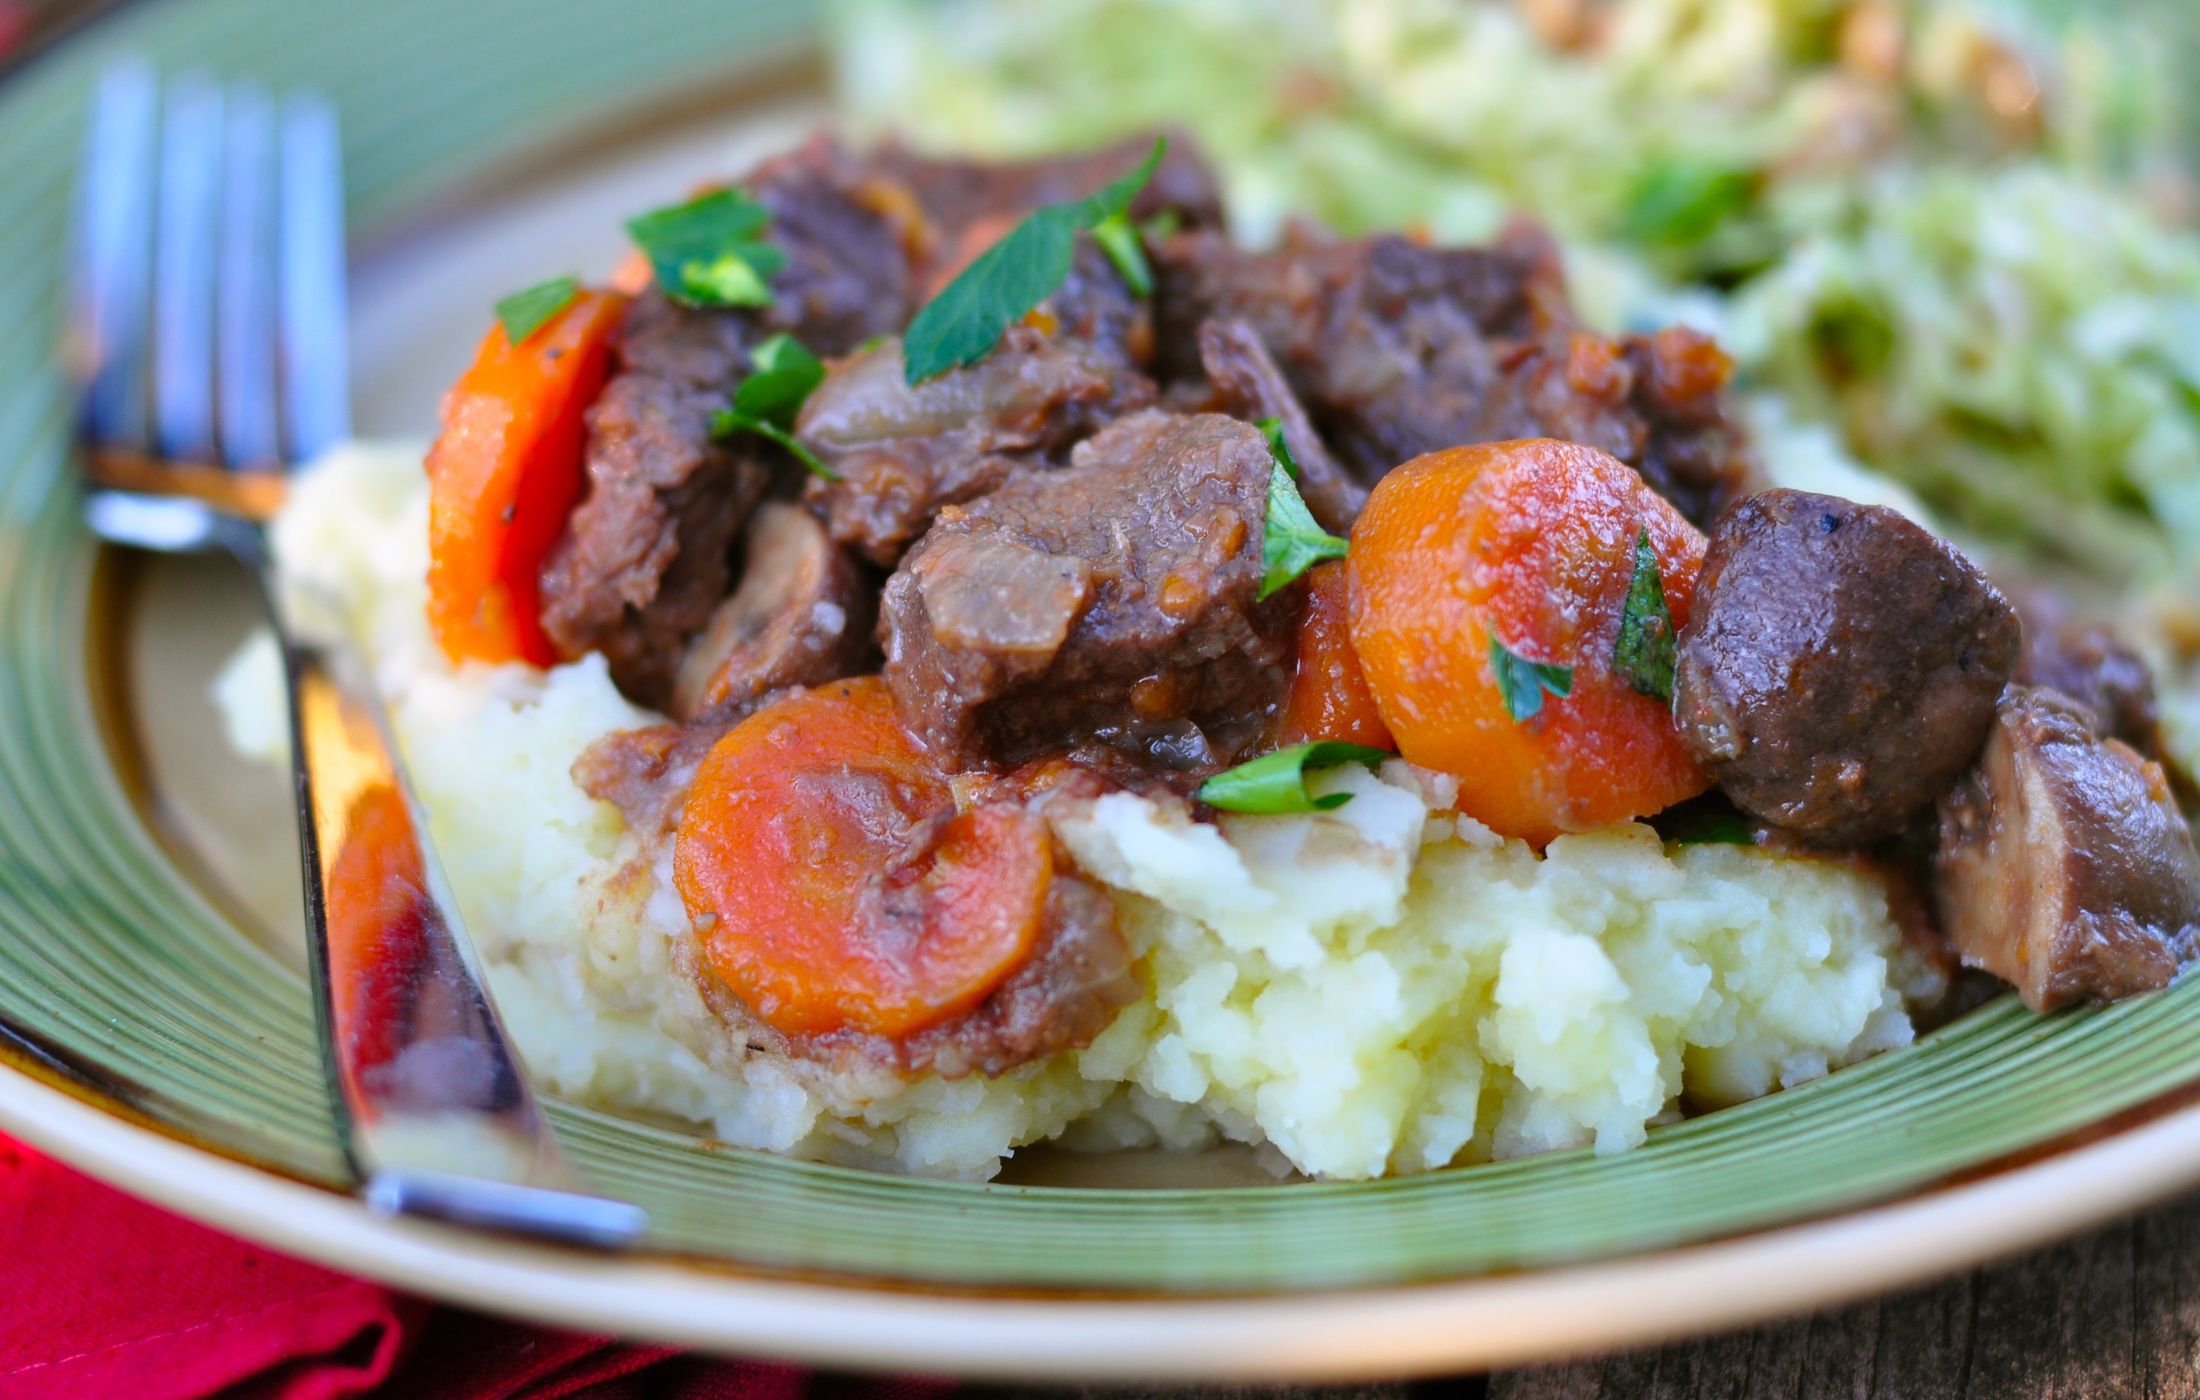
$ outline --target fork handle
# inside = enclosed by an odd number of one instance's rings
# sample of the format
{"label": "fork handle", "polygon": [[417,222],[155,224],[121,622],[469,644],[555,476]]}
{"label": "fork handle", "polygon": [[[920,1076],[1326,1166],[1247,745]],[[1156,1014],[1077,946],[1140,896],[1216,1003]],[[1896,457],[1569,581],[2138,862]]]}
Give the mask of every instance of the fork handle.
{"label": "fork handle", "polygon": [[370,1206],[384,1213],[422,1215],[602,1247],[631,1243],[647,1225],[640,1208],[587,1193],[539,1109],[470,951],[447,886],[426,842],[381,705],[356,647],[321,644],[287,623],[283,597],[257,533],[232,543],[259,578],[284,658],[312,966],[327,1067],[345,1149]]}

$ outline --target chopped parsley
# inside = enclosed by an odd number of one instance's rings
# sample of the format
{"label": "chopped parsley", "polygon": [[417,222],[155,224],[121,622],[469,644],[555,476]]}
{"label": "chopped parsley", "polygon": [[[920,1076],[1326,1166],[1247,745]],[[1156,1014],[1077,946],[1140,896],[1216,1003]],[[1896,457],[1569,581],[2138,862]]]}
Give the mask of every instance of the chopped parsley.
{"label": "chopped parsley", "polygon": [[1118,211],[1100,222],[1092,230],[1095,241],[1110,260],[1132,295],[1141,298],[1151,297],[1153,289],[1153,274],[1145,253],[1139,231],[1134,227],[1125,211]]}
{"label": "chopped parsley", "polygon": [[1160,139],[1138,168],[1082,200],[1040,207],[974,261],[918,312],[904,333],[905,379],[911,387],[950,369],[975,363],[991,351],[1007,328],[1052,294],[1069,274],[1078,232],[1092,230],[1125,210],[1156,169],[1166,147]]}
{"label": "chopped parsley", "polygon": [[822,363],[797,340],[782,332],[759,343],[751,352],[752,373],[735,389],[730,412],[746,419],[766,421],[789,429],[810,393],[822,382],[826,374]]}
{"label": "chopped parsley", "polygon": [[838,476],[792,435],[792,428],[803,403],[826,375],[822,363],[797,340],[781,332],[759,343],[751,352],[752,372],[737,386],[729,406],[718,411],[712,422],[713,435],[724,436],[743,431],[755,433],[783,446],[809,470],[831,481]]}
{"label": "chopped parsley", "polygon": [[1138,229],[1146,242],[1160,241],[1172,236],[1182,228],[1183,220],[1180,211],[1173,207],[1165,207],[1142,221]]}
{"label": "chopped parsley", "polygon": [[1632,579],[1625,597],[1611,661],[1615,672],[1627,680],[1637,693],[1671,702],[1676,662],[1676,642],[1671,614],[1666,602],[1659,565],[1646,529],[1638,535]]}
{"label": "chopped parsley", "polygon": [[1259,595],[1263,600],[1291,583],[1316,563],[1346,556],[1348,541],[1323,531],[1312,516],[1295,484],[1297,469],[1284,438],[1279,419],[1269,418],[1258,424],[1271,448],[1271,469],[1263,544],[1264,575]]}
{"label": "chopped parsley", "polygon": [[1492,630],[1489,635],[1489,657],[1491,669],[1507,712],[1516,723],[1523,723],[1537,716],[1543,708],[1545,692],[1560,699],[1570,695],[1573,683],[1573,669],[1566,665],[1534,661],[1518,654],[1503,644]]}
{"label": "chopped parsley", "polygon": [[766,208],[735,188],[705,193],[685,203],[652,211],[630,220],[625,227],[651,263],[659,287],[671,300],[693,306],[759,306],[771,302],[770,281],[785,260],[782,252],[760,238],[771,216]]}
{"label": "chopped parsley", "polygon": [[1299,469],[1289,448],[1280,417],[1271,416],[1260,420],[1255,424],[1267,441],[1274,459],[1295,483],[1299,475]]}
{"label": "chopped parsley", "polygon": [[1382,750],[1326,739],[1298,744],[1257,758],[1209,778],[1198,791],[1199,798],[1213,807],[1230,812],[1265,814],[1301,813],[1338,808],[1350,799],[1351,794],[1343,792],[1314,796],[1305,789],[1308,772],[1358,762],[1373,770],[1390,756]]}
{"label": "chopped parsley", "polygon": [[1649,164],[1627,194],[1621,217],[1620,232],[1625,241],[1649,244],[1688,245],[1703,241],[1728,220],[1746,209],[1754,196],[1757,183],[1749,171],[1722,163],[1668,159]]}
{"label": "chopped parsley", "polygon": [[508,343],[516,347],[566,307],[578,293],[577,279],[571,275],[553,278],[509,295],[495,303],[495,313],[506,334]]}

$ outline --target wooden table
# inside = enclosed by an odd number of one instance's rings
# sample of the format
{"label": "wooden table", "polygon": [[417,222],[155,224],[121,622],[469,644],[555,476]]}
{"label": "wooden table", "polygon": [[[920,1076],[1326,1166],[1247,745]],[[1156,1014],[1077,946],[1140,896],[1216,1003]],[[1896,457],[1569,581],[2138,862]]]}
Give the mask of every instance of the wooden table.
{"label": "wooden table", "polygon": [[[2200,1396],[2200,1195],[2013,1262],[1961,1274],[1938,1284],[1823,1313],[1705,1339],[1550,1367],[1406,1384],[1284,1389],[1232,1387],[1206,1391],[1090,1391],[1092,1398],[1130,1394],[1262,1400],[1770,1400],[2033,1400],[2185,1400]],[[988,1387],[989,1400],[1046,1400],[1065,1391]]]}
{"label": "wooden table", "polygon": [[1840,1397],[1936,1400],[1972,1397],[2181,1400],[2200,1395],[2200,1197],[2195,1197],[2010,1263],[1965,1273],[1933,1286],[1735,1334],[1552,1368],[1504,1373],[1468,1384],[1463,1393],[1498,1400],[1572,1400],[1576,1397]]}

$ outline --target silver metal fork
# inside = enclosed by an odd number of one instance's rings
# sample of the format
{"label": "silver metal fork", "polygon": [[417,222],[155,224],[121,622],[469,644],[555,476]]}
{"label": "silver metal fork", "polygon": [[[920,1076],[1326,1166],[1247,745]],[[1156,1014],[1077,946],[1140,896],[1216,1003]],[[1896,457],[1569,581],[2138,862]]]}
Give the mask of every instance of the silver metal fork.
{"label": "silver metal fork", "polygon": [[304,462],[349,437],[340,141],[327,102],[183,76],[162,85],[148,66],[114,68],[97,91],[83,166],[69,356],[81,388],[86,523],[109,542],[170,553],[227,549],[258,578],[285,660],[311,957],[326,1066],[346,1152],[371,1207],[606,1247],[632,1242],[647,1224],[638,1207],[589,1194],[544,1120],[486,990],[408,791],[384,713],[356,644],[301,630],[273,568],[263,527],[282,499],[286,465]]}

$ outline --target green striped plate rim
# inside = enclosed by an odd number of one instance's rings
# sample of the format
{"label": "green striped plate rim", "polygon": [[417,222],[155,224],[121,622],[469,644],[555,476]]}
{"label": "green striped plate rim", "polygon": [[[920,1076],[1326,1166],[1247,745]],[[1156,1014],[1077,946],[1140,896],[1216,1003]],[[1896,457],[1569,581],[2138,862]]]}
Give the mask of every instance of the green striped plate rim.
{"label": "green striped plate rim", "polygon": [[[86,97],[101,66],[124,53],[327,91],[344,112],[355,227],[383,225],[556,126],[575,130],[647,85],[705,83],[803,41],[814,19],[802,5],[665,0],[640,10],[560,0],[396,0],[338,8],[276,0],[178,0],[126,9],[0,86],[0,159],[11,207],[0,227],[0,1024],[112,1087],[131,1110],[219,1151],[313,1183],[343,1184],[305,987],[185,881],[143,825],[99,735],[88,656],[97,551],[77,527],[68,467],[69,401],[53,361],[72,173]],[[596,1180],[648,1207],[666,1250],[745,1265],[947,1285],[1221,1293],[1400,1283],[1531,1267],[1722,1237],[1883,1200],[2009,1160],[2167,1095],[2200,1072],[2200,984],[2116,1008],[2035,1018],[2005,997],[1904,1050],[1754,1103],[1655,1131],[1644,1148],[1612,1159],[1574,1152],[1373,1183],[1153,1191],[949,1184],[903,1179],[714,1148],[690,1135],[554,1103],[558,1129]]]}

